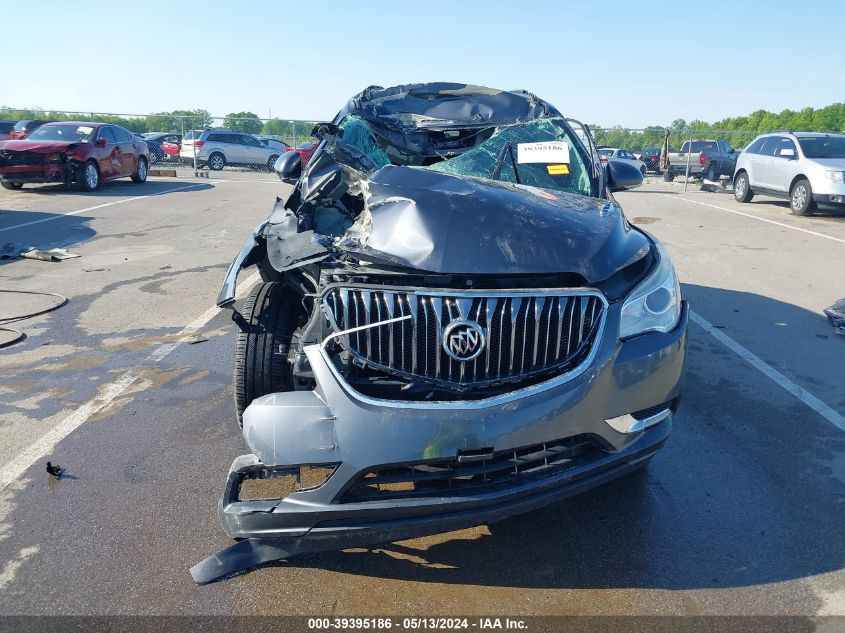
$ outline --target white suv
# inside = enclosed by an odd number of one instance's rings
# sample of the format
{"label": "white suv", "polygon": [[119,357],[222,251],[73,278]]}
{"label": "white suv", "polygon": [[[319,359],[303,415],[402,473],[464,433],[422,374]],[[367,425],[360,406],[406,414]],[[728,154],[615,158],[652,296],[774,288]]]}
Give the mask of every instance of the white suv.
{"label": "white suv", "polygon": [[223,129],[207,129],[202,131],[194,130],[184,136],[179,154],[183,162],[193,162],[195,150],[198,167],[207,164],[211,170],[220,171],[227,165],[237,165],[272,170],[276,160],[282,152],[278,149],[268,146],[251,134]]}
{"label": "white suv", "polygon": [[737,161],[734,177],[734,195],[738,202],[749,202],[755,193],[789,199],[792,212],[797,215],[808,215],[814,211],[817,203],[840,206],[845,204],[845,135],[804,132],[788,133],[767,133],[758,137],[743,151]]}

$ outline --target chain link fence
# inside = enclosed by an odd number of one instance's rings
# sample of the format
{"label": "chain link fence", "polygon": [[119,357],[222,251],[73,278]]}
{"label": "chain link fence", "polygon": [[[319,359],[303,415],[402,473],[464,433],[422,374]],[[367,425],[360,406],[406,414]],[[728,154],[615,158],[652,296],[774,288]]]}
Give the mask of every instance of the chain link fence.
{"label": "chain link fence", "polygon": [[215,116],[204,110],[180,111],[146,114],[139,114],[0,108],[0,140],[16,135],[14,124],[23,131],[26,127],[21,121],[83,121],[117,124],[144,139],[150,151],[150,162],[153,169],[177,169],[185,171],[253,170],[269,171],[278,156],[287,151],[307,152],[315,140],[310,134],[317,121],[270,118],[260,118],[250,113],[233,113],[223,117]]}

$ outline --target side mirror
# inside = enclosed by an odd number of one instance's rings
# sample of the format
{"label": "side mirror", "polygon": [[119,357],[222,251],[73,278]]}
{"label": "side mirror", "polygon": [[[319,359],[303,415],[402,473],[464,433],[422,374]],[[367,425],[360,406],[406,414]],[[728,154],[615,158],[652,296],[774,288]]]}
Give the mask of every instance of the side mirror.
{"label": "side mirror", "polygon": [[301,158],[299,152],[293,151],[286,151],[279,156],[274,165],[274,169],[280,180],[289,184],[295,183],[299,178],[302,172]]}
{"label": "side mirror", "polygon": [[104,138],[98,138],[96,142],[96,146],[101,148],[106,147],[107,143],[106,139]]}
{"label": "side mirror", "polygon": [[614,159],[610,159],[607,163],[606,168],[608,189],[612,192],[625,190],[635,188],[641,186],[643,182],[643,176],[637,167],[630,163],[625,161]]}
{"label": "side mirror", "polygon": [[796,157],[796,150],[789,148],[782,148],[779,152],[780,157],[788,158],[792,159]]}

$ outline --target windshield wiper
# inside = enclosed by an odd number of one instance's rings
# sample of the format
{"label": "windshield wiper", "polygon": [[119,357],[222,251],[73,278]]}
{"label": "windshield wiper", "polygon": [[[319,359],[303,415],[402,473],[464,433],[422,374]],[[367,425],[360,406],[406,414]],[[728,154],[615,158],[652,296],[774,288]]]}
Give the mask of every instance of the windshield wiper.
{"label": "windshield wiper", "polygon": [[512,142],[508,141],[501,150],[497,159],[491,178],[493,180],[499,180],[506,152],[510,155],[511,160],[517,184],[521,184],[520,176],[518,171],[517,162],[513,152]]}

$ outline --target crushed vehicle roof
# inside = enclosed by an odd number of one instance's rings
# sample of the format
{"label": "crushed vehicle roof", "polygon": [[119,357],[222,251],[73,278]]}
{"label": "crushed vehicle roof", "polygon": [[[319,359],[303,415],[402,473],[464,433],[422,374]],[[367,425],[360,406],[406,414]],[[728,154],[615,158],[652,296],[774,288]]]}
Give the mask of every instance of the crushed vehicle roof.
{"label": "crushed vehicle roof", "polygon": [[356,114],[371,122],[401,129],[446,126],[493,126],[551,116],[561,116],[560,112],[544,100],[526,91],[505,91],[467,84],[439,82],[403,85],[389,88],[372,86],[351,98],[341,115]]}

